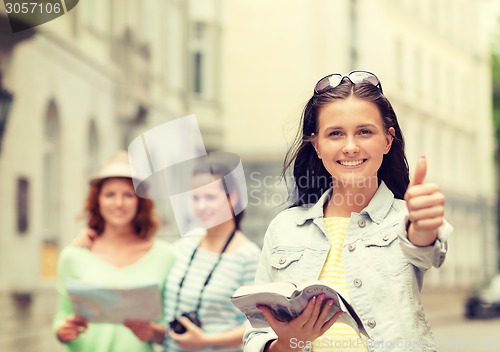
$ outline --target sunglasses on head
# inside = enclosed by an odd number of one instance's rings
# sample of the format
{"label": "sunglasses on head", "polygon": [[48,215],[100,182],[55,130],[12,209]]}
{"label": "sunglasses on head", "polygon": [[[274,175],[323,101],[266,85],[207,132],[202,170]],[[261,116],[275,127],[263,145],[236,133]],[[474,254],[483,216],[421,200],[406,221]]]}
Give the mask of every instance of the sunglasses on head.
{"label": "sunglasses on head", "polygon": [[379,88],[380,92],[383,93],[381,84],[378,78],[374,74],[367,71],[351,71],[349,74],[345,75],[337,73],[328,75],[318,81],[314,89],[314,94],[320,94],[325,92],[338,86],[342,81],[345,78],[349,79],[353,84],[369,83]]}

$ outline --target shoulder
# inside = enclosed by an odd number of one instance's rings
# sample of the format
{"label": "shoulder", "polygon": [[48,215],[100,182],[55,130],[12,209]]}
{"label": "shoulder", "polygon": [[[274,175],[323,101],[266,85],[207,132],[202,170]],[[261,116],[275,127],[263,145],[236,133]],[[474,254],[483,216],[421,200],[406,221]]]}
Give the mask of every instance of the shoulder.
{"label": "shoulder", "polygon": [[308,207],[304,206],[296,206],[294,207],[288,208],[284,210],[283,210],[275,216],[275,218],[271,221],[270,226],[280,224],[284,222],[289,223],[287,222],[293,221],[295,222],[299,220],[305,216],[309,209]]}
{"label": "shoulder", "polygon": [[201,239],[201,236],[190,236],[186,237],[182,237],[174,241],[172,246],[175,253],[177,257],[182,257],[186,256],[188,257],[192,254],[193,250],[197,247]]}
{"label": "shoulder", "polygon": [[153,242],[153,247],[157,249],[158,251],[167,252],[169,253],[174,251],[173,249],[173,245],[170,243],[164,240],[160,239],[155,239]]}
{"label": "shoulder", "polygon": [[70,275],[81,268],[86,267],[89,252],[88,249],[70,245],[64,248],[59,254],[57,261],[58,261],[57,266],[58,267],[57,272],[59,277],[64,277]]}
{"label": "shoulder", "polygon": [[261,250],[259,246],[255,243],[247,238],[245,237],[245,241],[240,244],[235,250],[235,252],[241,253],[242,256],[249,258],[253,258],[257,255],[260,254]]}
{"label": "shoulder", "polygon": [[239,262],[245,263],[245,264],[253,262],[257,262],[260,255],[261,251],[260,247],[255,243],[249,239],[242,233],[239,230],[238,237],[235,238],[237,241],[230,254],[232,258],[237,258]]}
{"label": "shoulder", "polygon": [[174,248],[172,244],[164,240],[160,239],[154,239],[153,243],[152,248],[158,257],[162,257],[166,260],[171,260],[175,259],[175,252]]}
{"label": "shoulder", "polygon": [[68,263],[77,260],[88,253],[88,249],[79,247],[77,246],[70,245],[63,248],[63,249],[60,253],[58,259],[58,260],[61,264],[61,262]]}
{"label": "shoulder", "polygon": [[268,232],[272,233],[274,232],[283,233],[289,231],[294,230],[300,225],[304,225],[309,220],[313,218],[310,212],[310,208],[303,206],[297,206],[295,207],[289,208],[282,211],[271,221],[268,227]]}

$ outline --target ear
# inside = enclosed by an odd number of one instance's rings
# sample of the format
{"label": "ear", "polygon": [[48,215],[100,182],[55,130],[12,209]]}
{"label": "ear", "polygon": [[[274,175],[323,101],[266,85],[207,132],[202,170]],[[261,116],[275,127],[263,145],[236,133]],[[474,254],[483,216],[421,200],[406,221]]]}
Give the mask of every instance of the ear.
{"label": "ear", "polygon": [[386,147],[384,151],[384,154],[386,154],[390,151],[395,134],[395,129],[392,127],[391,126],[388,130],[388,131],[386,134]]}
{"label": "ear", "polygon": [[321,159],[321,155],[319,150],[318,147],[318,139],[317,135],[313,133],[311,136],[311,140],[312,139],[310,143],[311,143],[315,150],[319,159]]}

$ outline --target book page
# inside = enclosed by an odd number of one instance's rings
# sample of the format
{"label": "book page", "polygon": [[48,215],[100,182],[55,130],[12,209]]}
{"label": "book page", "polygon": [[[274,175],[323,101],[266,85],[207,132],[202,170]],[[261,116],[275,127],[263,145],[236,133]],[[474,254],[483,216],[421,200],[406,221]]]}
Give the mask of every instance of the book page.
{"label": "book page", "polygon": [[292,318],[292,314],[290,311],[290,301],[285,297],[279,294],[264,292],[238,297],[232,297],[231,299],[232,303],[242,311],[247,317],[251,324],[255,328],[268,327],[269,325],[266,319],[257,307],[259,305],[265,306],[272,310],[273,313],[276,318],[281,321],[290,321]]}
{"label": "book page", "polygon": [[264,284],[251,284],[243,286],[238,289],[234,292],[233,297],[238,297],[253,294],[265,292],[274,293],[282,295],[286,297],[292,297],[296,291],[296,284],[289,282],[272,282]]}
{"label": "book page", "polygon": [[150,284],[117,288],[115,287],[109,287],[97,286],[79,282],[70,282],[65,286],[71,301],[75,315],[85,317],[89,322],[98,323],[122,323],[128,319],[132,319],[150,321],[158,321],[161,317],[162,311],[161,296],[159,288],[157,284]]}

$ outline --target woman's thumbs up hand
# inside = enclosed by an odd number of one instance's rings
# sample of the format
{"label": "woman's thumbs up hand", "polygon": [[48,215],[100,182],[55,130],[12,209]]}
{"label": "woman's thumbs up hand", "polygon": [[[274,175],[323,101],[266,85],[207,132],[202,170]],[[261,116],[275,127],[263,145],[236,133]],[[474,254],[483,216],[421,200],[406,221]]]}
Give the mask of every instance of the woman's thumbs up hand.
{"label": "woman's thumbs up hand", "polygon": [[441,193],[438,184],[424,183],[427,170],[427,165],[425,157],[421,156],[418,161],[415,172],[415,177],[410,183],[404,197],[408,208],[410,224],[407,230],[408,240],[417,246],[427,246],[433,244],[437,237],[437,229],[443,224],[444,218],[444,214],[445,196]]}

